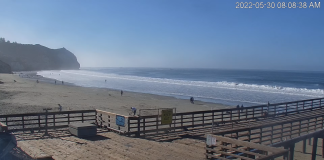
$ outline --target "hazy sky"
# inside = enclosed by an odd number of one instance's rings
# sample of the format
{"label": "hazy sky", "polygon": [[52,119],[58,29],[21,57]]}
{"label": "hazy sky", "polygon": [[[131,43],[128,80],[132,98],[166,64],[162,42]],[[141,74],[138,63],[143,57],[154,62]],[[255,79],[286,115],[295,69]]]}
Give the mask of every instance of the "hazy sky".
{"label": "hazy sky", "polygon": [[236,1],[228,0],[0,0],[0,36],[12,41],[16,41],[20,43],[39,44],[52,48],[60,48],[65,47],[76,55],[82,67],[173,67],[180,68],[184,67],[195,68],[264,69],[301,70],[324,70],[324,1],[319,9],[310,8],[304,9],[277,9],[236,9]]}

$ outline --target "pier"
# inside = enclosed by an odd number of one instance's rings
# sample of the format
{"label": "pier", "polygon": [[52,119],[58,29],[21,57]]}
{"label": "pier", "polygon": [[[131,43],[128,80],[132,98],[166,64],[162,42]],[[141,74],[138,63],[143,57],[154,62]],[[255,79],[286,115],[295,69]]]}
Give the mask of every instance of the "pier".
{"label": "pier", "polygon": [[[18,142],[20,138],[26,140],[29,136],[41,138],[46,138],[47,134],[42,134],[48,132],[53,133],[57,131],[66,129],[70,123],[77,122],[91,123],[97,125],[99,132],[114,132],[126,137],[146,139],[146,140],[162,142],[170,142],[178,139],[189,138],[202,141],[206,141],[207,136],[215,140],[215,143],[205,145],[205,153],[203,153],[207,159],[231,159],[235,158],[248,159],[273,159],[281,156],[285,159],[293,160],[294,156],[294,149],[297,142],[303,141],[303,153],[310,144],[312,148],[312,160],[316,159],[317,145],[319,139],[324,139],[324,98],[319,98],[299,101],[256,106],[241,108],[236,108],[178,113],[172,108],[161,110],[168,110],[172,113],[170,121],[166,124],[162,122],[164,117],[160,111],[151,111],[156,115],[134,116],[127,116],[100,110],[87,110],[37,113],[0,115],[1,131],[13,133],[17,138]],[[322,146],[322,156],[324,159],[324,149]]]}

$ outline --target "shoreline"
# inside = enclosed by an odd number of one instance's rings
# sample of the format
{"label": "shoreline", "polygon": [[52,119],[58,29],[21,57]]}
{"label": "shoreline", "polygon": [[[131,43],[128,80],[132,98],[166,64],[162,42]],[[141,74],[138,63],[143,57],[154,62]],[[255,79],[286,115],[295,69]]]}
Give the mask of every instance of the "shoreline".
{"label": "shoreline", "polygon": [[[176,108],[177,112],[185,112],[215,109],[231,108],[234,106],[230,106],[221,104],[206,102],[196,100],[195,104],[191,104],[189,100],[176,98],[171,96],[164,96],[152,94],[127,91],[124,91],[123,97],[120,94],[120,90],[103,88],[87,87],[76,86],[76,85],[67,83],[61,84],[60,83],[56,84],[49,81],[54,81],[53,79],[45,78],[41,76],[36,76],[37,72],[30,73],[34,75],[26,78],[19,75],[20,72],[15,72],[15,74],[0,74],[0,80],[5,83],[0,85],[0,104],[2,104],[1,110],[1,114],[27,113],[28,112],[43,112],[42,108],[47,107],[54,108],[52,111],[58,110],[58,104],[62,105],[64,110],[98,109],[125,115],[129,115],[131,106],[137,108],[138,112],[143,109],[174,108]],[[153,113],[144,112],[140,114],[155,114]],[[39,83],[36,83],[35,79],[39,79]]]}

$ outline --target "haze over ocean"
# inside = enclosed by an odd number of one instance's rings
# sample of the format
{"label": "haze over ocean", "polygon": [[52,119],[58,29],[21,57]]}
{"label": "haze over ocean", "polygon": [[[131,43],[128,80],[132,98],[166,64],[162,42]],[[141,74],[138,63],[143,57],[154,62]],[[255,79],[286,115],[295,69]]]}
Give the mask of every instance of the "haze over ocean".
{"label": "haze over ocean", "polygon": [[210,69],[179,69],[157,68],[83,68],[79,70],[45,71],[39,71],[38,75],[66,82],[72,83],[78,86],[88,87],[109,88],[113,89],[170,96],[187,99],[192,96],[197,100],[233,105],[242,104],[246,106],[265,104],[269,101],[271,103],[275,103],[322,97],[324,97],[324,72],[285,71],[269,71],[247,70],[232,70]]}

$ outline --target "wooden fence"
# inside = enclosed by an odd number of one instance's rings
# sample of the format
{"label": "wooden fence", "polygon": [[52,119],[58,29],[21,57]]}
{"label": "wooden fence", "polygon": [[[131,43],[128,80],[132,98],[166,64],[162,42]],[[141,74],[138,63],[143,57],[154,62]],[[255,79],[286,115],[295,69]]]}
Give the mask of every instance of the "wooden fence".
{"label": "wooden fence", "polygon": [[84,122],[95,123],[96,119],[95,117],[96,113],[96,110],[80,110],[76,111],[70,111],[52,112],[36,113],[18,114],[4,115],[0,115],[0,122],[3,122],[6,126],[9,132],[27,131],[42,130],[46,128],[46,124],[48,129],[55,129],[68,127],[68,123],[69,124],[73,122]]}
{"label": "wooden fence", "polygon": [[320,98],[316,99],[313,99],[298,101],[265,105],[256,106],[240,108],[236,108],[224,109],[200,111],[193,112],[177,113],[173,114],[172,123],[168,125],[161,125],[161,115],[144,116],[136,117],[129,118],[128,135],[145,136],[152,134],[156,135],[163,134],[173,132],[181,131],[190,129],[202,127],[210,127],[216,124],[224,124],[232,125],[238,122],[246,121],[267,117],[271,117],[283,115],[287,115],[305,112],[309,111],[311,109],[322,109],[324,106],[324,98]]}

